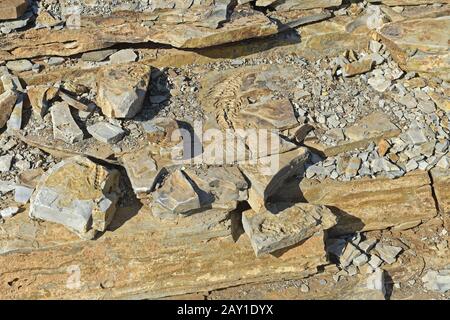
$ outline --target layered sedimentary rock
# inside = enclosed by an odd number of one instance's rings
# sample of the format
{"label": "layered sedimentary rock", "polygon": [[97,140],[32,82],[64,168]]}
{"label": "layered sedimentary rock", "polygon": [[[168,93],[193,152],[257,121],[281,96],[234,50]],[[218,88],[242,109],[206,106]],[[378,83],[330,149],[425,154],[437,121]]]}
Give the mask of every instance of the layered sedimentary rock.
{"label": "layered sedimentary rock", "polygon": [[[0,254],[0,264],[4,267],[0,276],[0,298],[84,299],[157,298],[174,295],[212,290],[247,283],[273,281],[284,279],[299,279],[317,272],[317,267],[327,263],[324,247],[323,234],[312,237],[299,246],[290,249],[277,257],[270,255],[256,259],[248,239],[241,235],[236,243],[229,238],[213,238],[222,233],[229,232],[226,223],[211,233],[199,229],[195,234],[190,228],[200,224],[194,221],[190,222],[174,222],[160,222],[149,213],[128,216],[134,210],[130,208],[117,214],[117,220],[109,227],[115,232],[108,232],[94,242],[79,241],[63,228],[44,223],[37,228],[34,224],[28,223],[21,230],[23,242],[21,244],[0,232],[2,247],[8,247],[12,250],[7,254]],[[12,235],[19,220],[9,220],[11,226],[1,230],[10,230]],[[34,250],[33,244],[39,243],[40,250]],[[20,215],[12,219],[21,219]]]}
{"label": "layered sedimentary rock", "polygon": [[336,219],[329,209],[324,206],[317,206],[309,204],[282,204],[272,205],[268,211],[257,213],[252,210],[249,210],[242,213],[242,221],[243,227],[251,242],[253,248],[257,256],[274,252],[278,250],[288,248],[305,240],[316,234],[333,227],[336,223]]}
{"label": "layered sedimentary rock", "polygon": [[[18,35],[7,36],[0,40],[0,60],[8,60],[22,58],[29,58],[44,55],[51,55],[66,56],[110,47],[116,43],[140,43],[151,42],[170,45],[180,48],[201,48],[276,34],[279,30],[278,26],[263,14],[255,11],[248,13],[236,11],[229,21],[219,28],[212,28],[202,25],[202,17],[195,12],[184,13],[175,11],[158,13],[142,13],[128,12],[116,13],[114,17],[101,18],[91,17],[82,17],[81,29],[64,29],[57,31],[45,29],[30,30]],[[202,12],[201,7],[198,13]]]}
{"label": "layered sedimentary rock", "polygon": [[414,19],[390,23],[383,26],[379,32],[381,39],[388,47],[394,58],[404,70],[417,72],[441,77],[442,79],[449,80],[450,69],[449,64],[450,59],[448,49],[448,33],[441,31],[450,29],[450,16],[443,16],[445,17],[432,18]]}
{"label": "layered sedimentary rock", "polygon": [[300,197],[312,204],[329,206],[338,217],[338,223],[330,232],[337,234],[351,233],[357,231],[362,231],[382,229],[393,227],[397,229],[406,229],[417,225],[435,216],[437,211],[433,196],[430,178],[428,173],[419,171],[395,180],[387,179],[372,179],[347,182],[325,181],[321,182],[304,179],[300,184]]}

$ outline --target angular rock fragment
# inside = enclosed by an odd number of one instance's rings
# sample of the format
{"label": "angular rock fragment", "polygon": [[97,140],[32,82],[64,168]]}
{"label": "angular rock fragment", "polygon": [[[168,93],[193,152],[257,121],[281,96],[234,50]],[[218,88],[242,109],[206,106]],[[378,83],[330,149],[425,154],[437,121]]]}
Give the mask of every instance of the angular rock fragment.
{"label": "angular rock fragment", "polygon": [[343,268],[346,268],[351,265],[354,260],[355,259],[361,255],[361,251],[354,245],[350,242],[348,242],[345,247],[345,248],[339,258],[340,263]]}
{"label": "angular rock fragment", "polygon": [[338,6],[342,4],[342,0],[305,0],[307,1],[301,0],[287,0],[265,1],[263,0],[259,2],[266,2],[265,6],[273,4],[275,9],[279,11],[286,11],[302,9],[324,8]]}
{"label": "angular rock fragment", "polygon": [[178,169],[165,178],[162,184],[162,187],[156,190],[153,196],[154,202],[152,206],[152,212],[157,215],[161,215],[166,213],[173,214],[188,214],[195,210],[200,209],[201,207],[200,199],[192,184],[182,171]]}
{"label": "angular rock fragment", "polygon": [[259,212],[265,209],[266,200],[280,190],[287,179],[296,175],[302,175],[305,170],[305,164],[309,157],[309,151],[305,148],[299,148],[288,152],[259,159],[257,164],[245,164],[240,166],[241,170],[250,182],[249,197],[248,201],[250,205],[255,212]]}
{"label": "angular rock fragment", "polygon": [[11,207],[1,210],[0,211],[0,218],[5,219],[11,218],[12,217],[16,214],[18,213],[19,209],[18,207]]}
{"label": "angular rock fragment", "polygon": [[323,206],[316,206],[303,203],[299,203],[291,206],[283,210],[283,204],[277,204],[278,207],[272,207],[270,211],[266,211],[257,213],[252,210],[245,211],[242,215],[242,221],[245,232],[249,237],[256,255],[257,256],[293,246],[321,231],[326,230],[335,225],[336,221],[334,216],[329,209]]}
{"label": "angular rock fragment", "polygon": [[13,90],[9,90],[7,91],[6,91],[0,95],[0,129],[4,127],[10,117],[10,116],[14,109],[14,107],[18,98],[18,94],[14,91]]}
{"label": "angular rock fragment", "polygon": [[25,12],[28,7],[28,1],[26,0],[4,0],[0,2],[0,20],[5,20],[16,19],[18,18]]}
{"label": "angular rock fragment", "polygon": [[386,245],[379,243],[375,246],[375,249],[379,254],[382,260],[389,264],[393,264],[396,260],[396,258],[402,250],[402,248],[393,246]]}
{"label": "angular rock fragment", "polygon": [[30,199],[34,190],[35,189],[24,186],[16,186],[14,192],[15,190],[14,197],[14,201],[20,204],[27,204]]}
{"label": "angular rock fragment", "polygon": [[150,67],[140,64],[133,64],[131,65],[123,65],[111,67],[101,71],[101,75],[98,77],[97,84],[98,89],[97,96],[97,105],[101,108],[103,113],[108,117],[113,118],[133,118],[137,113],[141,111],[149,82],[150,76]]}
{"label": "angular rock fragment", "polygon": [[49,106],[49,101],[55,97],[59,90],[58,88],[48,85],[39,85],[35,86],[27,86],[27,93],[33,110],[38,116],[43,117],[47,113]]}
{"label": "angular rock fragment", "polygon": [[191,167],[193,168],[188,168],[184,171],[191,180],[195,184],[199,191],[200,200],[202,207],[207,208],[234,210],[239,202],[248,200],[248,184],[240,171],[235,167],[219,167],[199,168]]}
{"label": "angular rock fragment", "polygon": [[20,130],[22,127],[23,106],[23,94],[21,94],[17,99],[14,107],[7,122],[7,126],[8,130]]}
{"label": "angular rock fragment", "polygon": [[111,124],[107,122],[99,122],[87,127],[87,131],[97,140],[109,144],[113,144],[118,142],[125,136],[125,131],[121,128],[117,126]]}
{"label": "angular rock fragment", "polygon": [[122,157],[122,163],[127,172],[128,177],[132,185],[133,190],[138,197],[151,191],[154,189],[159,173],[159,168],[156,162],[153,158],[152,152],[150,148],[146,147],[134,152],[126,154]]}
{"label": "angular rock fragment", "polygon": [[350,77],[368,72],[372,69],[373,65],[373,61],[370,59],[362,59],[358,61],[357,61],[344,65],[343,70],[343,75],[346,77]]}
{"label": "angular rock fragment", "polygon": [[83,112],[92,112],[95,108],[96,107],[91,104],[92,105],[87,105],[80,101],[61,91],[58,94],[60,98],[72,107],[79,110]]}
{"label": "angular rock fragment", "polygon": [[12,162],[14,158],[13,156],[9,155],[3,155],[5,156],[0,156],[0,172],[8,172],[11,168]]}
{"label": "angular rock fragment", "polygon": [[79,156],[64,160],[51,168],[41,179],[31,200],[30,217],[34,219],[40,219],[61,224],[73,231],[83,238],[92,238],[96,231],[104,231],[113,218],[119,193],[119,172],[115,170],[110,170],[83,157]]}
{"label": "angular rock fragment", "polygon": [[82,141],[84,137],[83,131],[79,128],[77,124],[73,118],[68,104],[64,102],[60,103],[56,103],[50,108],[52,118],[53,128],[53,134],[55,139],[61,140],[65,142],[70,144]]}

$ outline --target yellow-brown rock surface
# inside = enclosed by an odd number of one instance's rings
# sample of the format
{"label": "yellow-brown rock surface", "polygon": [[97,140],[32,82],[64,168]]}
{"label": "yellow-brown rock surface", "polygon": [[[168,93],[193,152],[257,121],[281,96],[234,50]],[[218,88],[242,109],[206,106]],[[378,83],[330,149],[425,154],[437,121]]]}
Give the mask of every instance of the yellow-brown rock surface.
{"label": "yellow-brown rock surface", "polygon": [[344,182],[330,180],[320,181],[305,179],[301,181],[299,188],[300,197],[312,204],[325,205],[331,208],[334,213],[338,215],[338,224],[332,229],[333,233],[340,234],[351,233],[357,231],[377,230],[392,227],[399,229],[404,229],[415,226],[435,216],[437,212],[435,201],[433,197],[430,177],[427,172],[417,171],[395,180],[385,179],[365,179],[356,181]]}

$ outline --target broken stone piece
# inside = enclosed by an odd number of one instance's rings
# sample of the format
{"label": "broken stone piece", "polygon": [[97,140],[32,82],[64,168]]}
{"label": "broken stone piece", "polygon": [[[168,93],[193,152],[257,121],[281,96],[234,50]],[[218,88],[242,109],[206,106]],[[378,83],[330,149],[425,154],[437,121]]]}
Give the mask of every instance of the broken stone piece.
{"label": "broken stone piece", "polygon": [[9,155],[3,155],[5,156],[0,156],[0,172],[8,172],[11,168],[12,162],[14,158],[13,156]]}
{"label": "broken stone piece", "polygon": [[248,200],[248,184],[239,169],[235,167],[217,167],[199,168],[191,167],[193,168],[188,168],[184,171],[200,191],[199,194],[200,200],[202,207],[207,208],[234,210],[237,206],[239,202]]}
{"label": "broken stone piece", "polygon": [[34,190],[35,189],[24,186],[16,186],[15,189],[14,197],[14,201],[20,204],[27,204],[30,199]]}
{"label": "broken stone piece", "polygon": [[73,118],[68,104],[64,102],[58,102],[53,105],[50,110],[52,118],[53,126],[53,134],[55,139],[61,140],[65,142],[70,144],[82,141],[84,137],[83,131],[80,129]]}
{"label": "broken stone piece", "polygon": [[6,91],[0,95],[0,129],[4,127],[9,119],[18,98],[18,96],[16,92],[12,90],[7,90],[9,91]]}
{"label": "broken stone piece", "polygon": [[22,72],[31,70],[33,66],[33,62],[32,64],[29,60],[22,59],[24,60],[18,60],[8,61],[6,65],[9,70],[17,72]]}
{"label": "broken stone piece", "polygon": [[96,231],[104,231],[115,213],[115,206],[119,193],[119,172],[115,170],[110,170],[84,157],[78,156],[63,161],[50,168],[42,177],[31,199],[30,217],[34,219],[40,219],[61,224],[73,231],[83,238],[92,238]]}
{"label": "broken stone piece", "polygon": [[17,99],[14,107],[7,122],[7,126],[8,130],[20,130],[22,126],[23,106],[23,94],[20,94]]}
{"label": "broken stone piece", "polygon": [[98,90],[97,95],[97,104],[102,110],[103,114],[111,118],[133,118],[137,113],[141,111],[146,93],[150,77],[150,67],[142,64],[134,64],[132,65],[115,65],[102,71],[97,83]]}
{"label": "broken stone piece", "polygon": [[361,255],[361,251],[355,246],[350,242],[348,242],[340,257],[339,258],[340,263],[343,268],[346,268],[352,264],[353,260]]}
{"label": "broken stone piece", "polygon": [[161,188],[157,189],[154,194],[154,202],[152,208],[154,214],[159,215],[167,213],[174,214],[188,214],[197,209],[201,208],[200,199],[197,193],[189,180],[181,170],[177,169],[164,180]]}
{"label": "broken stone piece", "polygon": [[95,139],[104,143],[113,144],[118,142],[125,136],[125,131],[121,128],[117,126],[111,124],[107,122],[99,122],[86,128],[87,130]]}
{"label": "broken stone piece", "polygon": [[19,209],[18,207],[11,207],[1,210],[0,211],[0,218],[5,219],[13,217],[14,215],[18,213]]}
{"label": "broken stone piece", "polygon": [[257,213],[251,209],[242,213],[242,221],[244,229],[250,240],[256,256],[272,252],[295,245],[319,232],[330,228],[336,224],[336,219],[329,209],[324,206],[319,206],[303,203],[298,203],[278,212],[278,209],[288,204],[277,204],[279,208],[273,207],[269,209],[274,212],[268,211]]}
{"label": "broken stone piece", "polygon": [[114,53],[110,55],[109,60],[110,58],[111,63],[115,64],[124,63],[135,62],[137,58],[137,56],[133,49],[125,49]]}
{"label": "broken stone piece", "polygon": [[344,65],[343,70],[343,75],[346,77],[350,77],[368,72],[372,69],[373,65],[373,61],[370,59],[362,59],[358,61],[357,61]]}
{"label": "broken stone piece", "polygon": [[280,154],[272,155],[268,157],[260,158],[256,164],[246,164],[239,166],[250,182],[251,186],[249,190],[249,197],[248,201],[250,205],[255,212],[259,212],[265,209],[265,203],[267,199],[281,189],[287,179],[295,175],[300,175],[304,174],[306,161],[309,159],[309,151],[305,148],[300,148]]}
{"label": "broken stone piece", "polygon": [[384,261],[389,264],[393,264],[396,260],[396,258],[402,250],[402,248],[400,247],[391,246],[378,243],[375,247],[375,249],[378,253],[383,261]]}
{"label": "broken stone piece", "polygon": [[27,86],[27,93],[34,113],[41,117],[45,116],[48,110],[49,106],[49,100],[51,100],[55,97],[59,90],[59,89],[50,85],[39,85],[35,86]]}

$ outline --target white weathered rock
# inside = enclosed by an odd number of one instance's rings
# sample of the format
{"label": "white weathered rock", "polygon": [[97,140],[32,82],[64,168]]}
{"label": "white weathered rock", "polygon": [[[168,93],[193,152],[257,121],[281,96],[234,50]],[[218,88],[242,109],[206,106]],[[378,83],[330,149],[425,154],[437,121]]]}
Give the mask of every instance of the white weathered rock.
{"label": "white weathered rock", "polygon": [[24,186],[16,186],[15,189],[14,197],[14,201],[21,204],[25,204],[29,202],[34,191],[34,190],[35,189]]}
{"label": "white weathered rock", "polygon": [[440,271],[429,270],[422,279],[423,282],[426,289],[442,293],[445,293],[450,290],[450,268],[446,268],[448,269],[438,270]]}
{"label": "white weathered rock", "polygon": [[0,156],[0,172],[6,172],[10,171],[12,163],[14,157],[10,155],[6,155],[4,156]]}
{"label": "white weathered rock", "polygon": [[377,242],[377,240],[375,239],[367,239],[359,244],[358,247],[366,253],[367,253],[372,249],[373,249]]}
{"label": "white weathered rock", "polygon": [[367,279],[367,289],[380,291],[383,295],[384,296],[386,295],[385,278],[384,270],[377,268]]}
{"label": "white weathered rock", "polygon": [[20,94],[17,99],[14,107],[7,122],[7,126],[8,130],[20,130],[22,127],[23,107],[23,96],[24,95]]}
{"label": "white weathered rock", "polygon": [[18,207],[8,207],[8,208],[1,210],[0,211],[0,217],[4,219],[10,218],[14,216],[14,215],[18,213],[19,209]]}
{"label": "white weathered rock", "polygon": [[83,131],[79,128],[77,124],[73,118],[68,104],[64,102],[60,102],[53,105],[50,110],[52,118],[54,138],[65,142],[70,144],[82,141],[84,137]]}
{"label": "white weathered rock", "polygon": [[107,122],[99,122],[87,127],[87,131],[96,139],[104,143],[113,144],[118,142],[125,136],[125,131],[121,128],[117,126],[111,124]]}

